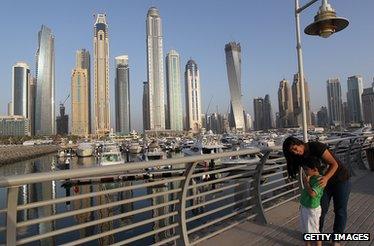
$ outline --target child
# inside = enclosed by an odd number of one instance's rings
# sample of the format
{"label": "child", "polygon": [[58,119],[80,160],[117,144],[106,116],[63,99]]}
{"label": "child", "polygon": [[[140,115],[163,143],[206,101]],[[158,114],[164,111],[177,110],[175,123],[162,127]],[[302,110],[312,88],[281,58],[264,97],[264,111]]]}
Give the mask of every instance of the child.
{"label": "child", "polygon": [[[321,211],[320,203],[323,192],[323,188],[319,186],[318,178],[320,177],[319,171],[320,163],[318,159],[314,158],[308,158],[303,165],[303,168],[306,176],[303,177],[304,184],[304,188],[301,193],[300,202],[301,205],[300,210],[300,220],[302,233],[320,233],[319,228],[319,222]],[[322,245],[322,241],[317,241],[316,244],[317,246]],[[307,246],[311,245],[310,241],[305,243]]]}

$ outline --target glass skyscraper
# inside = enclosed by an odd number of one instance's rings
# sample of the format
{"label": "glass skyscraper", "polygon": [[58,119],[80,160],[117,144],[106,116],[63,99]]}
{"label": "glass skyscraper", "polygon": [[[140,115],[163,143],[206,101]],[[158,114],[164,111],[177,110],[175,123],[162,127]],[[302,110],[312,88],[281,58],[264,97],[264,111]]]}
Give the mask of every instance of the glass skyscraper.
{"label": "glass skyscraper", "polygon": [[147,57],[147,73],[149,104],[149,130],[165,130],[165,116],[164,93],[164,85],[163,62],[163,47],[162,24],[160,15],[158,9],[152,6],[148,11],[147,15],[146,24],[146,35]]}
{"label": "glass skyscraper", "polygon": [[31,79],[29,66],[23,62],[18,62],[13,66],[12,71],[12,111],[13,115],[20,115],[26,118],[30,117],[29,116],[28,107],[28,94],[29,80]]}
{"label": "glass skyscraper", "polygon": [[182,94],[181,90],[180,71],[180,59],[179,55],[175,50],[171,50],[166,57],[166,70],[167,92],[167,101],[168,117],[169,121],[167,125],[169,129],[173,130],[182,131],[183,129]]}
{"label": "glass skyscraper", "polygon": [[343,114],[342,109],[342,104],[341,87],[340,82],[338,78],[331,78],[327,80],[327,98],[328,106],[329,118],[330,124],[336,125],[334,124],[341,125],[342,123],[342,118]]}
{"label": "glass skyscraper", "polygon": [[116,67],[115,75],[116,73],[115,82],[115,102],[116,124],[116,132],[123,134],[128,134],[131,130],[130,107],[130,82],[129,69],[128,56],[124,55],[115,57]]}
{"label": "glass skyscraper", "polygon": [[230,92],[231,100],[231,115],[233,126],[238,130],[245,130],[244,110],[241,99],[242,95],[241,86],[241,47],[239,43],[231,42],[225,45],[226,63],[228,80]]}
{"label": "glass skyscraper", "polygon": [[363,79],[361,76],[355,75],[357,76],[352,76],[348,78],[347,83],[348,85],[347,98],[350,122],[355,123],[359,123],[363,121],[362,112],[362,100],[361,96],[363,92]]}
{"label": "glass skyscraper", "polygon": [[35,117],[35,133],[38,135],[51,135],[55,134],[56,130],[55,103],[55,66],[54,37],[50,28],[43,25],[38,35],[38,47],[36,55],[36,81],[37,79],[36,88]]}

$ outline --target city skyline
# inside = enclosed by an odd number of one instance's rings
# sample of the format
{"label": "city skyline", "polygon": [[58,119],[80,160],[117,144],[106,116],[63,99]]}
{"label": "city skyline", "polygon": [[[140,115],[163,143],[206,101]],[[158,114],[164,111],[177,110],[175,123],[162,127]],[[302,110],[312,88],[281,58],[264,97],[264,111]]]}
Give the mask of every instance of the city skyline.
{"label": "city skyline", "polygon": [[[189,33],[191,29],[184,23],[183,14],[179,17],[172,12],[179,7],[170,1],[156,3],[149,2],[130,4],[135,13],[126,18],[134,27],[129,28],[128,24],[118,21],[122,18],[114,9],[124,5],[114,3],[103,6],[97,2],[87,5],[82,13],[82,6],[78,5],[79,15],[74,14],[74,10],[61,6],[61,11],[73,10],[69,18],[70,22],[78,17],[84,25],[77,23],[69,27],[72,31],[67,42],[66,36],[68,32],[66,25],[62,25],[64,18],[55,20],[49,15],[32,19],[31,23],[34,27],[31,35],[27,34],[28,40],[34,40],[39,26],[43,24],[50,26],[60,46],[56,48],[56,102],[61,101],[68,94],[71,69],[73,65],[63,61],[70,60],[74,63],[74,51],[80,48],[92,49],[92,13],[106,12],[108,20],[111,38],[110,45],[111,49],[110,58],[110,97],[114,99],[113,80],[114,66],[113,57],[125,53],[132,57],[132,88],[136,98],[141,98],[142,90],[142,81],[146,80],[145,63],[146,52],[144,46],[144,17],[148,9],[153,5],[158,8],[163,19],[164,39],[164,54],[172,47],[180,51],[182,65],[191,56],[198,62],[201,74],[202,112],[205,112],[210,97],[214,95],[209,113],[215,112],[217,104],[219,112],[226,113],[229,99],[225,62],[222,46],[229,41],[236,40],[242,44],[242,84],[244,109],[253,115],[252,98],[265,94],[269,94],[274,108],[278,108],[276,95],[279,81],[284,78],[292,82],[292,76],[296,71],[296,55],[294,35],[294,17],[292,13],[293,3],[279,5],[273,1],[252,7],[263,9],[272,6],[279,6],[280,10],[274,13],[274,19],[283,19],[282,29],[263,32],[259,35],[243,35],[247,32],[260,30],[250,25],[250,21],[243,26],[238,21],[246,16],[240,8],[235,9],[237,16],[232,11],[225,9],[226,3],[214,4],[210,2],[202,4],[202,9],[198,10],[196,20],[202,24],[196,31],[196,38],[187,37],[184,33]],[[362,45],[363,39],[359,42],[355,38],[361,35],[359,24],[361,20],[350,7],[347,3],[332,1],[331,3],[340,15],[344,16],[351,20],[352,25],[346,30],[327,40],[318,39],[303,35],[305,62],[305,76],[310,83],[312,111],[316,111],[320,106],[327,105],[325,87],[324,82],[331,77],[339,77],[342,85],[343,102],[345,101],[346,81],[349,76],[360,75],[364,78],[364,89],[371,84],[373,75],[369,67],[373,68],[373,61],[369,59],[373,51],[367,48],[362,52],[367,45]],[[36,73],[32,58],[36,45],[36,41],[30,42],[33,49],[24,50],[23,47],[13,45],[16,56],[9,60],[5,50],[6,67],[2,62],[0,77],[6,92],[0,102],[2,114],[6,114],[6,105],[10,98],[11,91],[10,74],[11,67],[16,61],[25,60],[30,65],[33,76]],[[133,112],[140,112],[134,115],[132,125],[141,125],[141,99],[131,101],[134,106]],[[218,19],[214,25],[205,22],[209,16],[215,16],[217,11],[223,9],[227,12],[227,18]],[[302,20],[303,27],[310,22],[318,7],[304,13]],[[278,43],[270,46],[261,43],[265,37],[273,37]],[[365,12],[373,4],[363,0],[360,10]],[[235,1],[240,6],[247,7],[250,5],[242,1]],[[118,38],[121,33],[127,37],[125,42]],[[74,47],[73,51],[66,52],[65,46]],[[350,57],[346,65],[341,65],[345,57]],[[324,57],[323,63],[317,63],[317,57]],[[131,46],[131,39],[136,40],[138,44]],[[227,28],[234,23],[238,24],[231,29]],[[5,4],[5,8],[13,9],[9,4]],[[114,109],[113,99],[111,101],[111,109]],[[203,37],[205,42],[196,42]],[[330,50],[329,57],[323,55]],[[287,35],[281,34],[279,30],[283,30]],[[22,27],[12,24],[15,29]],[[349,48],[344,48],[349,41]],[[357,53],[350,55],[350,50]],[[215,91],[209,90],[214,85]],[[69,105],[66,109],[70,115]],[[282,62],[274,62],[282,58]],[[25,52],[18,53],[18,49]],[[285,54],[279,50],[286,50]],[[360,45],[360,50],[355,48]],[[264,72],[265,68],[270,72]],[[271,24],[266,22],[262,25]],[[70,4],[68,0],[66,7]]]}

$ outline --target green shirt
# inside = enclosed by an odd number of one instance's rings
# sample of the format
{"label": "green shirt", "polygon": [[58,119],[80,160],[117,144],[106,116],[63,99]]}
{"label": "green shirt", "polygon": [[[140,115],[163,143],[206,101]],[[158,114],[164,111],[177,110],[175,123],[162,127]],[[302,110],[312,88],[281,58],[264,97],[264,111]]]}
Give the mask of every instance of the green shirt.
{"label": "green shirt", "polygon": [[300,201],[301,205],[308,208],[316,208],[320,206],[321,196],[322,198],[323,192],[323,188],[319,185],[318,180],[318,178],[321,176],[312,176],[309,181],[310,186],[312,189],[316,194],[316,196],[315,197],[311,197],[307,191],[306,188],[303,189],[301,194]]}

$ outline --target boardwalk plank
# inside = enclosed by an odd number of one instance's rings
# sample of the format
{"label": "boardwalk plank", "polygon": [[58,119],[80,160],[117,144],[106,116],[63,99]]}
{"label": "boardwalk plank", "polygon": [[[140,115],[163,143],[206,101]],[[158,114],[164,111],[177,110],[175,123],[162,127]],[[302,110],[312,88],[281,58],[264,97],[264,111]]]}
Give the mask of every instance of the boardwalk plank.
{"label": "boardwalk plank", "polygon": [[[272,210],[267,213],[268,219],[270,223],[267,225],[260,225],[250,221],[241,224],[232,229],[218,235],[198,245],[210,245],[214,246],[223,245],[237,245],[241,246],[254,245],[303,245],[301,234],[299,228],[298,201],[292,201]],[[346,242],[341,245],[373,245],[374,227],[374,173],[366,171],[359,170],[356,176],[352,178],[352,189],[348,206],[348,213],[347,232],[370,232],[372,237],[370,242]],[[331,201],[329,211],[326,220],[326,232],[331,232],[332,230],[334,216],[333,209],[333,202]],[[323,245],[329,245],[326,241]],[[234,233],[230,236],[231,231]]]}

